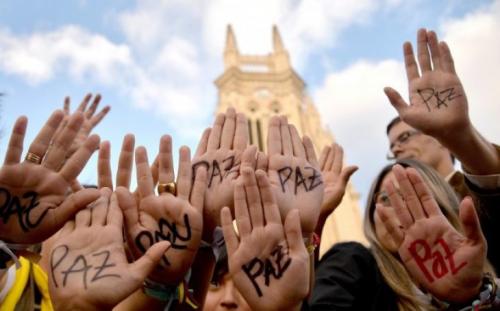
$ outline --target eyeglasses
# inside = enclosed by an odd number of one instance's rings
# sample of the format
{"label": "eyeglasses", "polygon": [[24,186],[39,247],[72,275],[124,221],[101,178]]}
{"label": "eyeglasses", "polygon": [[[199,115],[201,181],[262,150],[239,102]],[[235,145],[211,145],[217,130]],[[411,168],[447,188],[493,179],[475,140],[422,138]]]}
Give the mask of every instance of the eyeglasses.
{"label": "eyeglasses", "polygon": [[390,149],[386,156],[387,160],[392,160],[396,159],[396,157],[392,151],[396,145],[397,144],[401,146],[404,145],[409,142],[410,138],[422,132],[415,130],[409,130],[400,134],[395,140],[395,141],[390,143]]}

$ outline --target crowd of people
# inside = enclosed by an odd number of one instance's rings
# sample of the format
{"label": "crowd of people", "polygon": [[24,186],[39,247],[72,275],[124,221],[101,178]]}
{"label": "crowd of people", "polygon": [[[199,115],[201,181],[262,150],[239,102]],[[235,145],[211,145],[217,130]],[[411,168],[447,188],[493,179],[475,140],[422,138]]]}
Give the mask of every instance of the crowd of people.
{"label": "crowd of people", "polygon": [[[178,168],[174,171],[172,139],[168,134],[161,137],[157,156],[141,146],[136,147],[133,134],[124,136],[115,174],[111,170],[111,143],[90,132],[109,112],[109,106],[97,112],[101,97],[87,95],[76,110],[71,113],[69,99],[65,100],[64,109],[53,112],[22,156],[28,119],[22,115],[15,121],[0,175],[0,310],[384,310],[500,310],[500,284],[496,274],[500,271],[500,167],[500,148],[487,140],[476,129],[469,118],[467,97],[457,74],[449,47],[432,32],[421,28],[417,34],[417,54],[410,43],[403,44],[404,58],[409,90],[409,102],[391,87],[383,89],[398,115],[386,128],[389,143],[388,162],[375,179],[368,195],[363,227],[369,245],[352,242],[337,243],[320,258],[319,246],[325,221],[341,202],[350,178],[358,167],[344,165],[342,148],[337,144],[325,147],[318,157],[311,139],[303,135],[283,116],[273,116],[269,122],[266,154],[250,144],[246,117],[232,108],[217,116],[212,127],[205,130],[193,155],[188,147],[180,147]],[[80,185],[77,177],[95,151],[99,151],[96,185]],[[138,188],[131,189],[134,163]],[[455,161],[460,161],[462,170],[455,170]]]}

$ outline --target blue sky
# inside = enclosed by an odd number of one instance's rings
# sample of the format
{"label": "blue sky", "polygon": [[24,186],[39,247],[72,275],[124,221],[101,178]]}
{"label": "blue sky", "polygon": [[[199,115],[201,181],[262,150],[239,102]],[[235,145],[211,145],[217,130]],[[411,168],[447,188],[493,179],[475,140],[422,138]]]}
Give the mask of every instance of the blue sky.
{"label": "blue sky", "polygon": [[[500,115],[499,92],[500,44],[497,37],[500,30],[500,1],[362,0],[355,1],[327,0],[263,1],[200,0],[132,1],[25,1],[2,0],[0,4],[0,92],[6,93],[1,102],[0,125],[3,135],[0,141],[0,150],[4,152],[11,126],[19,115],[29,116],[27,145],[53,109],[61,108],[64,96],[70,95],[74,108],[87,92],[101,92],[104,104],[113,106],[111,112],[95,130],[104,139],[111,141],[114,161],[124,133],[135,133],[137,144],[147,146],[151,158],[156,151],[159,137],[166,132],[174,137],[174,146],[187,145],[194,149],[202,129],[210,125],[217,99],[213,81],[223,70],[222,53],[226,24],[232,22],[241,53],[267,54],[271,48],[271,26],[277,23],[296,70],[306,81],[325,123],[345,149],[347,162],[361,166],[353,179],[354,185],[364,201],[372,178],[385,163],[387,144],[384,133],[385,124],[395,113],[384,98],[381,88],[390,84],[405,93],[406,85],[400,45],[406,40],[414,42],[417,29],[423,27],[435,29],[451,46],[459,73],[468,93],[472,121],[487,137],[496,142],[500,141],[500,131],[496,117]],[[81,181],[91,183],[95,178],[95,158],[81,176]]]}

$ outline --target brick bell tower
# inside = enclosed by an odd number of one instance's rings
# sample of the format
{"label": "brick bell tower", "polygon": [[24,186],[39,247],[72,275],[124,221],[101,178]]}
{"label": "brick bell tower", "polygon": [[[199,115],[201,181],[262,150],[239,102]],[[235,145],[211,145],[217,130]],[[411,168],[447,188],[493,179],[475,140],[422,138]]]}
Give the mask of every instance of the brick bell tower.
{"label": "brick bell tower", "polygon": [[[228,24],[224,53],[224,71],[215,81],[218,91],[218,102],[216,112],[223,112],[229,107],[233,107],[239,112],[245,113],[248,119],[248,127],[250,135],[250,143],[256,145],[261,151],[266,151],[267,130],[269,119],[275,114],[286,115],[290,123],[294,124],[301,135],[308,135],[314,143],[318,157],[323,147],[334,142],[334,138],[330,131],[322,126],[320,116],[311,98],[307,93],[306,84],[291,66],[289,54],[284,46],[277,27],[273,25],[272,34],[273,51],[265,55],[248,55],[240,54],[232,27]],[[327,219],[322,236],[321,249],[321,254],[328,250],[334,243],[354,240],[367,244],[363,232],[361,214],[359,206],[359,196],[350,183],[342,202],[332,215]]]}

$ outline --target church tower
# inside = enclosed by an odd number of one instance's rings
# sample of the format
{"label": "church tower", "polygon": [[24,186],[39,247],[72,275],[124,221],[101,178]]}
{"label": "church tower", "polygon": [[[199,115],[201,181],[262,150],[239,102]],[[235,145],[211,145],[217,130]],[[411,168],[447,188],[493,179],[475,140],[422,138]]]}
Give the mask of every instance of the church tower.
{"label": "church tower", "polygon": [[[294,124],[301,135],[308,135],[314,143],[318,157],[323,147],[334,142],[332,134],[322,126],[321,119],[319,114],[307,92],[305,83],[291,66],[289,54],[285,48],[278,29],[275,25],[272,31],[273,51],[266,55],[248,55],[240,54],[232,27],[228,24],[224,54],[224,72],[216,79],[215,83],[218,89],[218,104],[216,112],[223,112],[230,106],[235,108],[239,112],[245,113],[248,119],[248,125],[250,136],[250,143],[256,145],[262,151],[266,150],[267,129],[269,120],[275,114],[285,115],[290,123]],[[355,191],[351,184],[349,184],[342,203],[329,218],[326,222],[322,236],[321,253],[325,252],[336,242],[353,240],[363,242],[367,242],[363,234],[361,216],[359,205],[359,196]]]}

